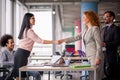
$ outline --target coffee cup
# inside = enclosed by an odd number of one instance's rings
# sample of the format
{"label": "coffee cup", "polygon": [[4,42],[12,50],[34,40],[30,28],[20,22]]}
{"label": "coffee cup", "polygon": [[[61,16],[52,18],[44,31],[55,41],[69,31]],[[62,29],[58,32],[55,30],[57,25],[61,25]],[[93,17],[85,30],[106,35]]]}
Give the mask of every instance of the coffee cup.
{"label": "coffee cup", "polygon": [[70,60],[65,60],[65,65],[70,65]]}

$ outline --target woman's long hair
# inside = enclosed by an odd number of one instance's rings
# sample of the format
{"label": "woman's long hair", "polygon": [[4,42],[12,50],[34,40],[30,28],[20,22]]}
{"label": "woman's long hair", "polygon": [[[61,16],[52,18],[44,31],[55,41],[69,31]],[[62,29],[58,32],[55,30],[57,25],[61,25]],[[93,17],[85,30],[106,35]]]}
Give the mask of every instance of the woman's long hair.
{"label": "woman's long hair", "polygon": [[27,30],[30,29],[30,18],[35,15],[31,14],[33,13],[26,13],[24,16],[21,28],[19,34],[18,39],[22,39],[23,37],[23,33],[26,28]]}
{"label": "woman's long hair", "polygon": [[99,17],[95,12],[91,11],[85,11],[84,14],[89,20],[92,25],[95,26],[100,27],[100,22]]}

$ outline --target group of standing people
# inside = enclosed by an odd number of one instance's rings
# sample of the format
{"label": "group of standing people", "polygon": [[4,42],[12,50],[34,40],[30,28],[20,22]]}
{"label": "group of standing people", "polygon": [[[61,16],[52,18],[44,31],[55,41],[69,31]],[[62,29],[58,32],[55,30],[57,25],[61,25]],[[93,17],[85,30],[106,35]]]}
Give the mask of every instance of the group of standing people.
{"label": "group of standing people", "polygon": [[[85,49],[86,55],[92,66],[98,66],[97,69],[97,80],[120,80],[120,61],[120,57],[117,51],[118,51],[118,47],[120,46],[120,27],[115,25],[114,20],[115,22],[115,13],[111,11],[107,11],[105,12],[103,17],[105,25],[106,26],[101,27],[100,24],[99,18],[97,14],[92,11],[86,11],[84,12],[83,21],[86,27],[85,28],[83,32],[82,32],[78,35],[74,37],[58,40],[58,43],[61,44],[63,42],[69,43],[75,41],[82,39],[85,46]],[[92,80],[93,77],[91,77],[92,76],[90,72],[90,75],[90,80]],[[102,74],[105,74],[106,77],[102,77],[105,76]]]}
{"label": "group of standing people", "polygon": [[[27,65],[28,59],[29,56],[35,42],[42,44],[60,44],[64,42],[69,43],[75,41],[81,40],[82,38],[83,42],[84,42],[86,55],[88,59],[91,64],[91,66],[97,66],[97,80],[102,80],[103,76],[103,68],[107,78],[104,79],[108,80],[112,80],[112,78],[116,78],[115,72],[118,71],[118,60],[117,49],[120,44],[120,28],[114,24],[115,15],[112,11],[108,11],[104,13],[104,18],[106,26],[102,28],[100,24],[100,21],[98,16],[95,12],[91,11],[85,11],[83,16],[83,20],[82,20],[85,25],[85,28],[83,32],[80,32],[78,36],[62,39],[53,41],[51,40],[44,40],[36,35],[34,31],[33,32],[32,27],[35,23],[35,19],[33,14],[31,13],[26,13],[25,15],[22,23],[20,32],[18,37],[19,41],[19,47],[15,52],[14,64],[14,68],[13,73],[16,78],[16,80],[19,80],[19,68],[23,66]],[[22,74],[22,78],[26,77],[26,73],[24,71]],[[90,80],[93,80],[93,76],[91,71],[90,74]],[[102,50],[102,49],[104,46],[104,54]]]}

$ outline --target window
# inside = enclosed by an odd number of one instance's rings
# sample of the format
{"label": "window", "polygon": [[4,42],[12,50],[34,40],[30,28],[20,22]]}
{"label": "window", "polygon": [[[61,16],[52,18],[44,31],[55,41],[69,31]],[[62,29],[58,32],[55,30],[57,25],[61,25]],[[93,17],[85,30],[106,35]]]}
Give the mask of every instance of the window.
{"label": "window", "polygon": [[15,22],[14,33],[14,37],[15,35],[14,39],[16,44],[15,43],[15,48],[19,47],[18,46],[18,37],[21,26],[24,14],[27,12],[27,8],[24,6],[18,1],[17,0],[15,7],[15,17],[14,24]]}
{"label": "window", "polygon": [[12,14],[12,2],[10,0],[6,0],[6,32],[7,34],[11,34],[12,32],[11,33],[12,29],[12,16],[11,18]]}
{"label": "window", "polygon": [[[40,11],[30,10],[30,13],[33,13],[35,17],[35,26],[34,24],[33,29],[37,35],[41,38],[45,40],[52,40],[52,14],[51,9],[49,10],[44,10]],[[18,2],[16,4],[16,8],[15,23],[15,34],[14,32],[15,36],[15,39],[16,43],[15,48],[19,47],[18,46],[18,36],[20,29],[24,14],[27,12],[27,8],[26,8]],[[41,55],[41,56],[45,55],[45,56],[47,55],[48,56],[52,55],[52,49],[53,45],[51,44],[39,44],[35,43],[33,48],[32,53],[35,53],[37,55]]]}
{"label": "window", "polygon": [[15,22],[16,20],[15,25],[15,35],[16,33],[15,38],[16,44],[14,45],[18,45],[18,36],[20,28],[20,21],[19,14],[20,16],[19,9],[19,4],[16,3],[16,13],[15,18],[16,18]]}
{"label": "window", "polygon": [[[48,11],[36,11],[38,12],[34,11],[30,12],[33,13],[35,17],[35,26],[34,24],[33,29],[38,36],[44,40],[52,40],[52,14],[51,10],[46,10]],[[34,47],[32,51],[33,52],[37,55],[39,55],[44,56],[42,55],[48,56],[52,55],[52,46],[54,45],[50,44],[39,44],[35,43],[34,46]]]}

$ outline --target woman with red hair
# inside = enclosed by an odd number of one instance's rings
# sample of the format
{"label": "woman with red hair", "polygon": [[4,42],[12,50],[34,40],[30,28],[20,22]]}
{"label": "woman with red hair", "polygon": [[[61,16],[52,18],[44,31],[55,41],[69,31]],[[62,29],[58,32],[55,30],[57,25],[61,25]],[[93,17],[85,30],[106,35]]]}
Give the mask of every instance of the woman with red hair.
{"label": "woman with red hair", "polygon": [[[81,40],[82,39],[84,43],[85,47],[85,52],[89,62],[90,62],[91,66],[96,66],[97,68],[97,76],[96,74],[97,80],[102,80],[103,68],[103,62],[104,58],[103,60],[104,56],[103,58],[102,47],[101,33],[100,28],[100,23],[98,15],[94,12],[92,11],[85,11],[83,17],[83,22],[85,26],[85,28],[83,32],[82,32],[78,35],[77,36],[63,39],[57,41],[59,45],[60,44],[63,42],[69,43],[75,41]],[[89,75],[90,80],[93,80],[93,76],[92,72],[89,73],[90,77]]]}

